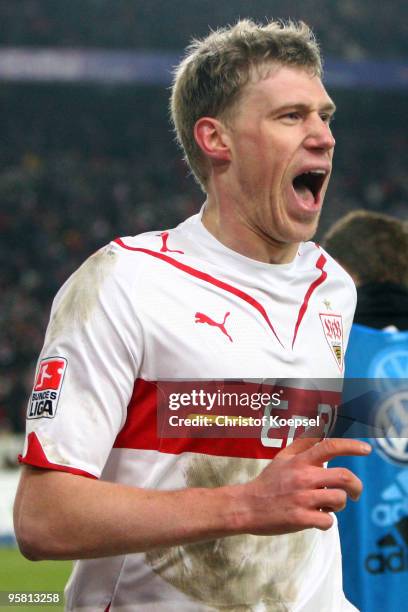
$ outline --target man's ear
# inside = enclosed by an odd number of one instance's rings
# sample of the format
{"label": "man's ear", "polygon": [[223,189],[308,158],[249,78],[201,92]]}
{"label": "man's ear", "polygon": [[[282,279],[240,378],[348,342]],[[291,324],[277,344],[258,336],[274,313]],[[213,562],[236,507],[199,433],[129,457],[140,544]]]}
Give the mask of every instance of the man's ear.
{"label": "man's ear", "polygon": [[223,162],[230,161],[231,157],[230,152],[229,139],[225,128],[221,122],[214,118],[208,117],[201,117],[196,123],[194,127],[194,136],[197,143],[200,148],[205,155],[215,161]]}

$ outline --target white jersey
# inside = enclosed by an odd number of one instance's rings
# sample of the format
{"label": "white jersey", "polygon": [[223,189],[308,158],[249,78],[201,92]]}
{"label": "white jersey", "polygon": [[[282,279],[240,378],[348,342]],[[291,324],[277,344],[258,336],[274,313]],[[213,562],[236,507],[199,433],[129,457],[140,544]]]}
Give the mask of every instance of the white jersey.
{"label": "white jersey", "polygon": [[[291,264],[275,265],[254,261],[220,244],[203,226],[200,215],[193,216],[172,230],[118,239],[89,258],[65,284],[55,299],[28,409],[27,436],[22,463],[143,487],[169,490],[184,487],[210,487],[252,480],[290,439],[270,443],[270,431],[260,439],[159,438],[157,432],[157,381],[167,380],[320,378],[338,381],[342,379],[344,354],[356,302],[354,282],[332,258],[314,243],[303,243]],[[122,556],[76,562],[67,590],[67,610],[124,612],[299,611],[305,612],[353,610],[343,596],[340,552],[337,525],[325,532],[312,529],[293,534],[269,537],[246,535]]]}

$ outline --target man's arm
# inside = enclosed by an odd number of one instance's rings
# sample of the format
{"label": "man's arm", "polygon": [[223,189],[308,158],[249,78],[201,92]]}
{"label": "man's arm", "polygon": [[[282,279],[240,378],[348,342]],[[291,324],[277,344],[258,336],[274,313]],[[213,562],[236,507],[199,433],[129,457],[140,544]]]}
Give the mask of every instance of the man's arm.
{"label": "man's arm", "polygon": [[22,476],[16,498],[14,514],[16,535],[22,553],[31,560],[93,558],[145,551],[156,547],[169,546],[246,533],[265,535],[274,535],[293,532],[313,527],[325,530],[331,527],[334,518],[327,512],[341,510],[345,506],[347,495],[354,499],[358,498],[362,489],[361,481],[349,471],[341,468],[324,469],[323,463],[339,455],[367,455],[370,451],[369,445],[356,440],[325,440],[316,444],[316,439],[306,438],[296,441],[277,456],[257,478],[245,484],[213,488],[192,488],[173,491],[159,491],[94,480],[62,472],[25,467]]}

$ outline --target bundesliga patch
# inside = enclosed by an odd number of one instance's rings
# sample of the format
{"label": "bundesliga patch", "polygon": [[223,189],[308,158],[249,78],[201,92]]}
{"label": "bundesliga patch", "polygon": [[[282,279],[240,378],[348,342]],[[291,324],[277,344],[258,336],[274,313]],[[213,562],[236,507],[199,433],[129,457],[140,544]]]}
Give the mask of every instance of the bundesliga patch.
{"label": "bundesliga patch", "polygon": [[56,412],[65,372],[67,365],[67,359],[60,357],[52,357],[41,360],[36,376],[34,385],[27,409],[27,419],[46,418],[54,418]]}
{"label": "bundesliga patch", "polygon": [[341,315],[319,313],[326,340],[341,372],[343,371],[344,361],[343,338],[342,318]]}

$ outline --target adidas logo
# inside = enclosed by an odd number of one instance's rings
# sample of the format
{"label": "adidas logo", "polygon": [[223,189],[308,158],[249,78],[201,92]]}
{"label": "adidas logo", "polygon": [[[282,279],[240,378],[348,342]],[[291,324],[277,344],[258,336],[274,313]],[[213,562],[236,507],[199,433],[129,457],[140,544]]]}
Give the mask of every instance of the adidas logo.
{"label": "adidas logo", "polygon": [[408,471],[401,471],[397,476],[395,482],[382,491],[381,498],[384,503],[377,504],[372,511],[371,517],[374,524],[383,527],[389,527],[398,522],[403,517],[408,515]]}
{"label": "adidas logo", "polygon": [[399,573],[404,571],[408,571],[408,517],[407,515],[394,525],[398,531],[400,538],[399,542],[391,532],[377,540],[376,544],[380,551],[368,555],[365,560],[365,568],[370,574]]}

